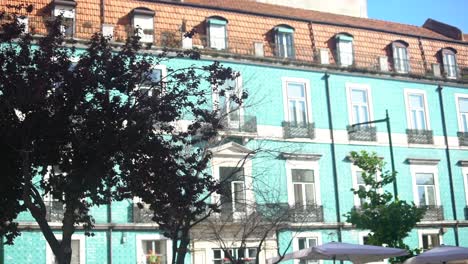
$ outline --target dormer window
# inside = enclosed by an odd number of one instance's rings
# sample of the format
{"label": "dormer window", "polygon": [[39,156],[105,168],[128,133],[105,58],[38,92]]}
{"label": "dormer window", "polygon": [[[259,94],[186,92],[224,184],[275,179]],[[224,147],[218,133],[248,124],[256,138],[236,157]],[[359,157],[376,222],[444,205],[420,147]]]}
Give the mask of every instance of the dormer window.
{"label": "dormer window", "polygon": [[456,79],[457,77],[457,71],[456,54],[456,50],[449,48],[445,48],[441,50],[442,61],[443,65],[443,70],[446,77],[452,79]]}
{"label": "dormer window", "polygon": [[140,42],[145,43],[154,43],[154,18],[155,12],[147,8],[140,7],[132,10],[132,25],[135,32],[140,38]]}
{"label": "dormer window", "polygon": [[216,49],[219,50],[223,50],[227,48],[227,20],[221,17],[211,17],[207,19],[207,21],[208,43],[210,48]]}
{"label": "dormer window", "polygon": [[399,73],[408,73],[410,69],[409,58],[407,49],[408,45],[406,42],[402,41],[396,41],[392,43],[393,57],[393,61],[394,71],[398,72]]}
{"label": "dormer window", "polygon": [[349,66],[353,64],[353,38],[351,35],[343,33],[339,33],[341,34],[336,35],[335,40],[336,38],[337,63],[341,66],[345,66],[343,67]]}
{"label": "dormer window", "polygon": [[53,7],[52,12],[52,16],[55,17],[62,16],[62,20],[61,31],[64,35],[66,37],[73,37],[75,33],[75,8],[77,3],[75,1],[59,0],[54,0],[52,3]]}
{"label": "dormer window", "polygon": [[276,48],[275,50],[276,56],[283,58],[294,58],[295,54],[294,53],[294,30],[292,27],[285,25],[281,25],[276,27],[275,28],[275,44]]}

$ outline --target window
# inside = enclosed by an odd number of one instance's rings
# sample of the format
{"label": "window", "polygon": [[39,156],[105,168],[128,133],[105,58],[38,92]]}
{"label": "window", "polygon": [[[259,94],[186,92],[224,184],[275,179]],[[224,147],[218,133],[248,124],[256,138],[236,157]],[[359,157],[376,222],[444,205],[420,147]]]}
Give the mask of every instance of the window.
{"label": "window", "polygon": [[167,264],[169,263],[172,257],[171,244],[170,240],[165,239],[162,235],[156,234],[153,235],[147,234],[143,235],[136,235],[137,260],[137,264],[150,264],[154,263]]}
{"label": "window", "polygon": [[155,12],[147,8],[139,7],[141,8],[136,8],[132,10],[132,25],[134,29],[136,34],[140,37],[140,42],[145,43],[154,43],[154,18]]}
{"label": "window", "polygon": [[436,205],[435,185],[434,176],[432,173],[416,173],[416,183],[418,198],[418,202],[417,203],[421,206],[429,206]]}
{"label": "window", "polygon": [[221,50],[222,50],[227,48],[227,20],[224,19],[219,17],[212,17],[207,20],[208,29],[207,29],[209,41],[209,47],[214,49]]}
{"label": "window", "polygon": [[[348,99],[349,111],[349,119],[352,124],[367,122],[374,118],[370,115],[372,115],[370,97],[370,87],[366,85],[351,84],[347,84]],[[366,125],[362,125],[367,127],[371,125],[368,124]]]}
{"label": "window", "polygon": [[62,21],[61,30],[65,37],[73,37],[75,33],[75,12],[76,2],[74,1],[54,1],[53,3],[52,16],[55,17],[61,16],[62,17]]}
{"label": "window", "polygon": [[286,166],[288,179],[288,201],[291,206],[297,207],[297,209],[308,209],[308,207],[313,207],[321,204],[319,190],[319,183],[318,162],[316,161],[292,160],[287,160]]}
{"label": "window", "polygon": [[246,193],[244,177],[244,169],[236,167],[219,167],[220,180],[224,190],[224,194],[221,198],[221,206],[224,208],[232,208],[232,212],[244,212],[246,205]]}
{"label": "window", "polygon": [[431,229],[427,230],[420,230],[418,231],[419,239],[419,247],[423,249],[423,251],[425,251],[433,248],[442,245],[442,237],[440,234],[440,230],[438,229]]}
{"label": "window", "polygon": [[409,71],[409,61],[407,47],[408,46],[405,42],[401,41],[395,41],[397,42],[393,42],[392,47],[393,51],[394,69],[396,72],[401,73],[408,73]]}
{"label": "window", "polygon": [[462,167],[462,172],[461,172],[463,177],[464,183],[465,193],[465,197],[467,208],[468,206],[468,162],[460,162],[460,163]]}
{"label": "window", "polygon": [[[313,247],[318,246],[318,238],[316,237],[299,237],[297,238],[298,244],[298,249],[300,250]],[[316,263],[319,261],[313,260],[301,260],[300,259],[299,264],[311,264]]]}
{"label": "window", "polygon": [[449,48],[445,49],[442,49],[441,53],[442,55],[443,69],[446,77],[452,79],[458,78],[457,77],[457,69],[456,56],[454,50],[453,50]]}
{"label": "window", "polygon": [[[294,238],[292,245],[293,252],[294,251],[296,251],[320,245],[322,243],[321,238],[321,234],[317,232],[298,232],[292,234]],[[314,264],[322,262],[323,261],[313,260],[294,260],[294,264]]]}
{"label": "window", "polygon": [[[370,245],[369,242],[369,233],[368,231],[358,232],[359,244],[362,245]],[[372,262],[367,262],[370,264],[387,264],[388,262],[386,258],[385,260]]]}
{"label": "window", "polygon": [[213,92],[213,99],[214,109],[220,110],[220,113],[224,119],[226,128],[239,129],[244,120],[242,107],[234,101],[230,99],[233,96],[240,98],[242,95],[242,79],[240,75],[234,79],[227,79],[223,85],[218,88],[226,92],[224,96],[220,96],[218,92]]}
{"label": "window", "polygon": [[353,37],[347,34],[338,34],[336,37],[336,47],[338,64],[345,67],[353,64]]}
{"label": "window", "polygon": [[153,96],[158,89],[161,93],[164,88],[164,79],[166,78],[167,74],[166,66],[162,65],[155,65],[149,70],[147,75],[142,78],[144,78],[140,86],[135,88],[138,93],[138,95],[145,96]]}
{"label": "window", "polygon": [[468,132],[468,95],[458,94],[456,96],[456,101],[458,113],[459,131],[464,132]]}
{"label": "window", "polygon": [[294,38],[293,40],[294,29],[288,26],[277,26],[275,29],[275,38],[276,52],[276,56],[283,58],[294,58]]}
{"label": "window", "polygon": [[292,169],[291,172],[294,191],[294,202],[296,206],[306,207],[309,205],[316,205],[315,192],[315,188],[314,171],[307,169]]}
{"label": "window", "polygon": [[409,128],[419,130],[428,130],[430,129],[428,120],[427,105],[426,97],[424,91],[412,90],[406,90],[407,115],[408,123]]}
{"label": "window", "polygon": [[286,121],[290,122],[290,126],[294,127],[307,128],[310,122],[311,118],[311,109],[309,103],[309,92],[310,90],[309,85],[309,81],[304,79],[286,78],[283,81],[283,89]]}
{"label": "window", "polygon": [[226,250],[232,258],[236,260],[243,260],[243,262],[241,263],[248,264],[254,264],[256,259],[257,252],[257,248],[246,248],[242,249],[238,248],[230,248],[225,250],[221,249],[213,249],[213,264],[230,264],[231,262],[229,259],[228,254],[225,253]]}
{"label": "window", "polygon": [[[71,247],[72,249],[71,264],[84,264],[86,259],[85,254],[86,250],[85,249],[85,239],[84,235],[81,235],[75,234],[73,235],[72,236]],[[46,263],[49,264],[57,264],[59,263],[56,258],[51,249],[47,243],[46,258]],[[56,235],[58,240],[61,241],[62,237],[61,235]]]}
{"label": "window", "polygon": [[24,29],[23,33],[28,33],[29,31],[29,18],[26,16],[19,16],[18,18],[17,16],[17,21],[18,25],[24,27]]}
{"label": "window", "polygon": [[[364,180],[362,176],[363,170],[358,167],[354,165],[352,165],[351,170],[353,181],[353,188],[356,190],[366,190],[368,191],[370,187],[366,185]],[[363,203],[367,202],[368,201],[364,198],[359,198],[358,195],[354,195],[354,205],[357,207],[361,207]],[[374,175],[374,179],[375,181],[379,181],[380,179],[379,175]],[[382,191],[380,188],[378,191]]]}
{"label": "window", "polygon": [[[429,206],[432,208],[439,205],[440,198],[439,196],[438,173],[437,165],[410,165],[410,169],[413,179],[413,187],[414,201],[416,205],[421,206]],[[409,160],[408,160],[410,164],[414,162]],[[422,163],[420,161],[416,163]]]}

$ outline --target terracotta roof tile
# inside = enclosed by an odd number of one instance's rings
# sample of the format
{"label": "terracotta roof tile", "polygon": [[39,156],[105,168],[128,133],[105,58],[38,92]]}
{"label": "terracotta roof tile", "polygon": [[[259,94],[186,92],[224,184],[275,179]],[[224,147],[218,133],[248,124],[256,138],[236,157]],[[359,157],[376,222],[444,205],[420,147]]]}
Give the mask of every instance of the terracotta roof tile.
{"label": "terracotta roof tile", "polygon": [[392,31],[397,33],[415,35],[425,37],[443,39],[449,39],[447,37],[425,28],[421,27],[393,22],[379,20],[366,18],[361,18],[309,10],[300,9],[255,2],[251,0],[184,0],[185,3],[195,4],[207,7],[213,7],[222,8],[245,12],[257,13],[261,15],[265,15],[286,16],[293,20],[295,19],[308,20],[320,23],[325,23],[340,24],[344,26],[362,27],[385,31]]}

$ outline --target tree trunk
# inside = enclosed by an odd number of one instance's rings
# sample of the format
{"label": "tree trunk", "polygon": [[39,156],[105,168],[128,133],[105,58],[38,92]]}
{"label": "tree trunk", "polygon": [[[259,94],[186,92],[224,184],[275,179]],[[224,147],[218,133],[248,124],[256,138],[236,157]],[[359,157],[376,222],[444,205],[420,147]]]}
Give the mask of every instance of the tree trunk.
{"label": "tree trunk", "polygon": [[190,243],[189,231],[183,231],[182,237],[178,238],[180,239],[179,247],[178,245],[177,255],[176,264],[184,264],[185,262],[185,257],[188,251],[188,247]]}

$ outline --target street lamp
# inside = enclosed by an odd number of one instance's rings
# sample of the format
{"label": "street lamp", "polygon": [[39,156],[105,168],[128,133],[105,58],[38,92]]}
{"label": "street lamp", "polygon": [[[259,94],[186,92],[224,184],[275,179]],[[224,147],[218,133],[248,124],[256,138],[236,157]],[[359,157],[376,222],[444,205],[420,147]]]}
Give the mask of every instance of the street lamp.
{"label": "street lamp", "polygon": [[397,183],[395,171],[395,164],[394,160],[393,147],[391,133],[390,119],[388,114],[388,110],[386,110],[386,117],[383,119],[374,120],[370,121],[353,124],[351,126],[353,129],[361,125],[380,123],[385,122],[387,127],[388,138],[389,142],[390,154],[391,161],[392,173],[395,177],[393,182],[394,194],[395,198],[399,197],[398,196]]}

